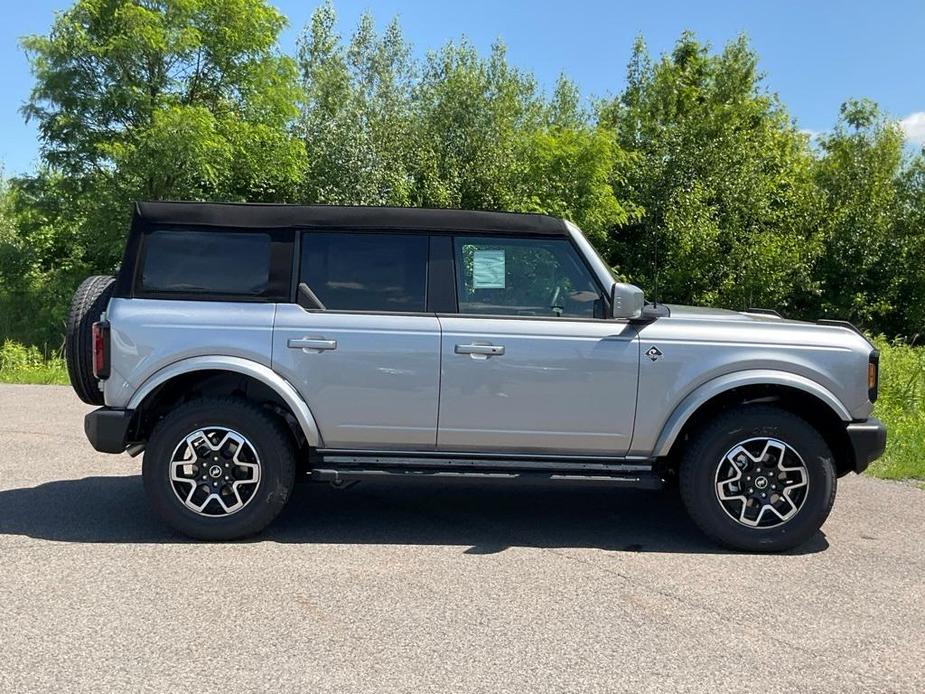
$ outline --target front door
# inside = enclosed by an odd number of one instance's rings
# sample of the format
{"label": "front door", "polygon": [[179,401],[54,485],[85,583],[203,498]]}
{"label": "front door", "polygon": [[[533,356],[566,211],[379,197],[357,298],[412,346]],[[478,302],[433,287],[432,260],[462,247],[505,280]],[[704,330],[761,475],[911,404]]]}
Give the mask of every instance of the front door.
{"label": "front door", "polygon": [[273,368],[298,388],[316,419],[325,448],[434,450],[436,436],[440,351],[440,332],[437,317],[425,312],[428,237],[421,234],[305,232],[301,240],[300,280],[306,283],[326,307],[323,311],[309,311],[296,304],[278,305],[273,338]]}
{"label": "front door", "polygon": [[603,294],[569,239],[531,239],[459,236],[454,240],[459,314],[439,316],[442,332],[442,373],[437,445],[439,450],[474,450],[581,455],[621,456],[628,451],[634,423],[639,356],[637,330],[625,322],[605,319]]}

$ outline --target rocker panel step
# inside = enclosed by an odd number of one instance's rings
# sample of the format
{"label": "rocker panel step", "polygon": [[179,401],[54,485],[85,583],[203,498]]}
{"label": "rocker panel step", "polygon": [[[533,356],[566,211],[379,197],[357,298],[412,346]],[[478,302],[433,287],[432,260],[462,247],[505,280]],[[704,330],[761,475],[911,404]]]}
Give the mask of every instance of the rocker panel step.
{"label": "rocker panel step", "polygon": [[483,481],[511,481],[519,483],[545,484],[558,483],[583,484],[650,489],[661,489],[662,479],[653,471],[599,472],[523,470],[455,469],[426,468],[405,466],[393,467],[365,467],[353,466],[333,467],[325,466],[312,468],[309,473],[311,480],[340,484],[365,480],[384,479],[476,480]]}
{"label": "rocker panel step", "polygon": [[513,470],[536,471],[553,471],[566,473],[579,472],[628,473],[647,472],[652,470],[651,461],[643,459],[609,458],[585,456],[573,457],[516,454],[512,455],[499,455],[463,453],[452,454],[424,452],[358,451],[348,451],[332,449],[321,449],[314,452],[319,467],[374,467],[396,467],[450,469],[473,469],[509,471]]}

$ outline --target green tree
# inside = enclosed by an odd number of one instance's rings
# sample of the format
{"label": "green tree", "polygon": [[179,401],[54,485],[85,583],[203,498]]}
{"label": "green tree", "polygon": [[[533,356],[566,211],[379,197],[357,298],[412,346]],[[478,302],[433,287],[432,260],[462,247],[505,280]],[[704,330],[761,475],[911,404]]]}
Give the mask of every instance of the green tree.
{"label": "green tree", "polygon": [[397,21],[390,22],[380,36],[370,15],[364,14],[348,44],[335,31],[336,18],[332,3],[326,2],[316,10],[299,43],[299,61],[305,94],[301,125],[309,160],[304,180],[303,199],[309,202],[406,205],[517,210],[557,214],[571,218],[603,241],[609,228],[630,218],[611,187],[625,156],[612,134],[591,125],[574,84],[562,77],[548,101],[540,91],[533,76],[510,65],[503,45],[497,42],[485,57],[464,39],[429,54],[422,63],[414,61]]}
{"label": "green tree", "polygon": [[390,23],[382,36],[377,35],[371,14],[364,13],[349,44],[344,44],[334,28],[336,18],[332,3],[326,2],[316,10],[298,45],[298,60],[303,83],[304,95],[300,127],[309,156],[301,198],[309,203],[410,205],[415,202],[412,196],[413,166],[415,158],[413,116],[411,112],[412,64],[408,45],[396,20]]}
{"label": "green tree", "polygon": [[49,34],[23,39],[36,81],[23,115],[38,125],[43,163],[35,175],[11,181],[10,204],[17,232],[5,244],[7,261],[0,266],[0,303],[30,311],[37,320],[13,323],[12,336],[35,341],[40,319],[42,340],[61,334],[67,300],[76,283],[87,274],[112,272],[120,261],[132,200],[144,199],[292,200],[305,166],[304,145],[291,131],[297,111],[298,85],[294,60],[277,54],[274,46],[286,20],[264,0],[78,0],[70,9],[57,15]]}
{"label": "green tree", "polygon": [[903,250],[903,262],[891,268],[897,276],[897,299],[890,313],[882,317],[881,330],[888,335],[902,335],[910,339],[920,338],[925,332],[925,147],[903,169],[899,182],[899,205],[896,231],[897,243]]}
{"label": "green tree", "polygon": [[655,284],[655,257],[660,256],[660,297],[666,300],[741,308],[752,306],[789,307],[796,292],[813,292],[814,285],[810,272],[818,247],[813,231],[814,190],[812,183],[812,156],[806,137],[800,134],[777,98],[763,89],[756,56],[744,36],[730,43],[717,55],[687,32],[678,41],[672,53],[652,62],[642,41],[638,39],[628,68],[627,87],[617,99],[599,105],[599,123],[614,130],[618,143],[633,154],[624,180],[615,182],[619,197],[637,203],[643,210],[640,220],[619,230],[612,263],[651,292]]}
{"label": "green tree", "polygon": [[88,175],[117,173],[118,184],[145,198],[227,196],[264,198],[286,196],[300,173],[304,154],[299,141],[288,132],[297,96],[294,61],[275,53],[275,44],[286,19],[264,0],[78,0],[72,8],[58,15],[48,36],[30,36],[22,41],[31,61],[36,84],[23,114],[38,124],[44,161],[52,168],[78,179]]}
{"label": "green tree", "polygon": [[916,177],[910,168],[904,191],[904,145],[902,133],[896,123],[885,118],[876,105],[868,100],[851,100],[842,105],[840,119],[833,130],[820,138],[821,156],[815,168],[817,182],[823,195],[823,206],[820,225],[825,247],[814,270],[822,289],[820,309],[825,315],[852,320],[876,331],[900,332],[908,328],[902,317],[912,296],[909,280],[921,275],[921,229],[912,224],[900,229],[901,218],[912,219],[916,201],[921,202],[917,194]]}

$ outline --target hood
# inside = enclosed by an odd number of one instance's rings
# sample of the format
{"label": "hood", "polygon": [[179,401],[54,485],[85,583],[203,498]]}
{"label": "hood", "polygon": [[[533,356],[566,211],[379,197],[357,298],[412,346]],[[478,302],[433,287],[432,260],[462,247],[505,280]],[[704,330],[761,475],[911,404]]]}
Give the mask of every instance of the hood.
{"label": "hood", "polygon": [[800,330],[807,329],[817,332],[843,335],[845,331],[853,333],[861,338],[866,345],[872,349],[876,347],[865,334],[856,327],[847,321],[828,320],[804,321],[784,318],[774,312],[768,311],[736,311],[727,309],[671,304],[664,304],[670,310],[670,318],[685,320],[694,320],[731,322],[765,326],[779,326],[783,328]]}
{"label": "hood", "polygon": [[672,317],[711,320],[724,320],[753,322],[796,323],[804,323],[806,322],[786,319],[774,313],[761,311],[759,312],[737,311],[727,309],[671,304],[666,304]]}

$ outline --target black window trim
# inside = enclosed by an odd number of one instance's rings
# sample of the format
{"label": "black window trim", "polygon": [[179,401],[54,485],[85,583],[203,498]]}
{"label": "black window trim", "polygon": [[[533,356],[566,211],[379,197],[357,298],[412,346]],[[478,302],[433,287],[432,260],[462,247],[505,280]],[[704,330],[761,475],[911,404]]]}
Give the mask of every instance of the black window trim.
{"label": "black window trim", "polygon": [[[569,237],[562,239],[567,241],[592,280],[599,293],[600,299],[603,303],[605,318],[583,318],[571,316],[566,317],[546,316],[532,316],[478,313],[460,313],[458,306],[458,296],[455,312],[437,311],[437,317],[449,317],[509,320],[523,320],[591,322],[611,321],[614,319],[606,317],[610,315],[610,305],[609,292],[604,290],[599,279],[570,234]],[[452,279],[455,293],[458,285],[455,246],[457,238],[466,238],[479,237],[489,239],[496,242],[503,240],[518,240],[526,237],[522,235],[489,234],[475,232],[471,233],[452,233],[452,243],[454,272]],[[554,240],[547,236],[540,236],[531,237],[547,241]]]}

